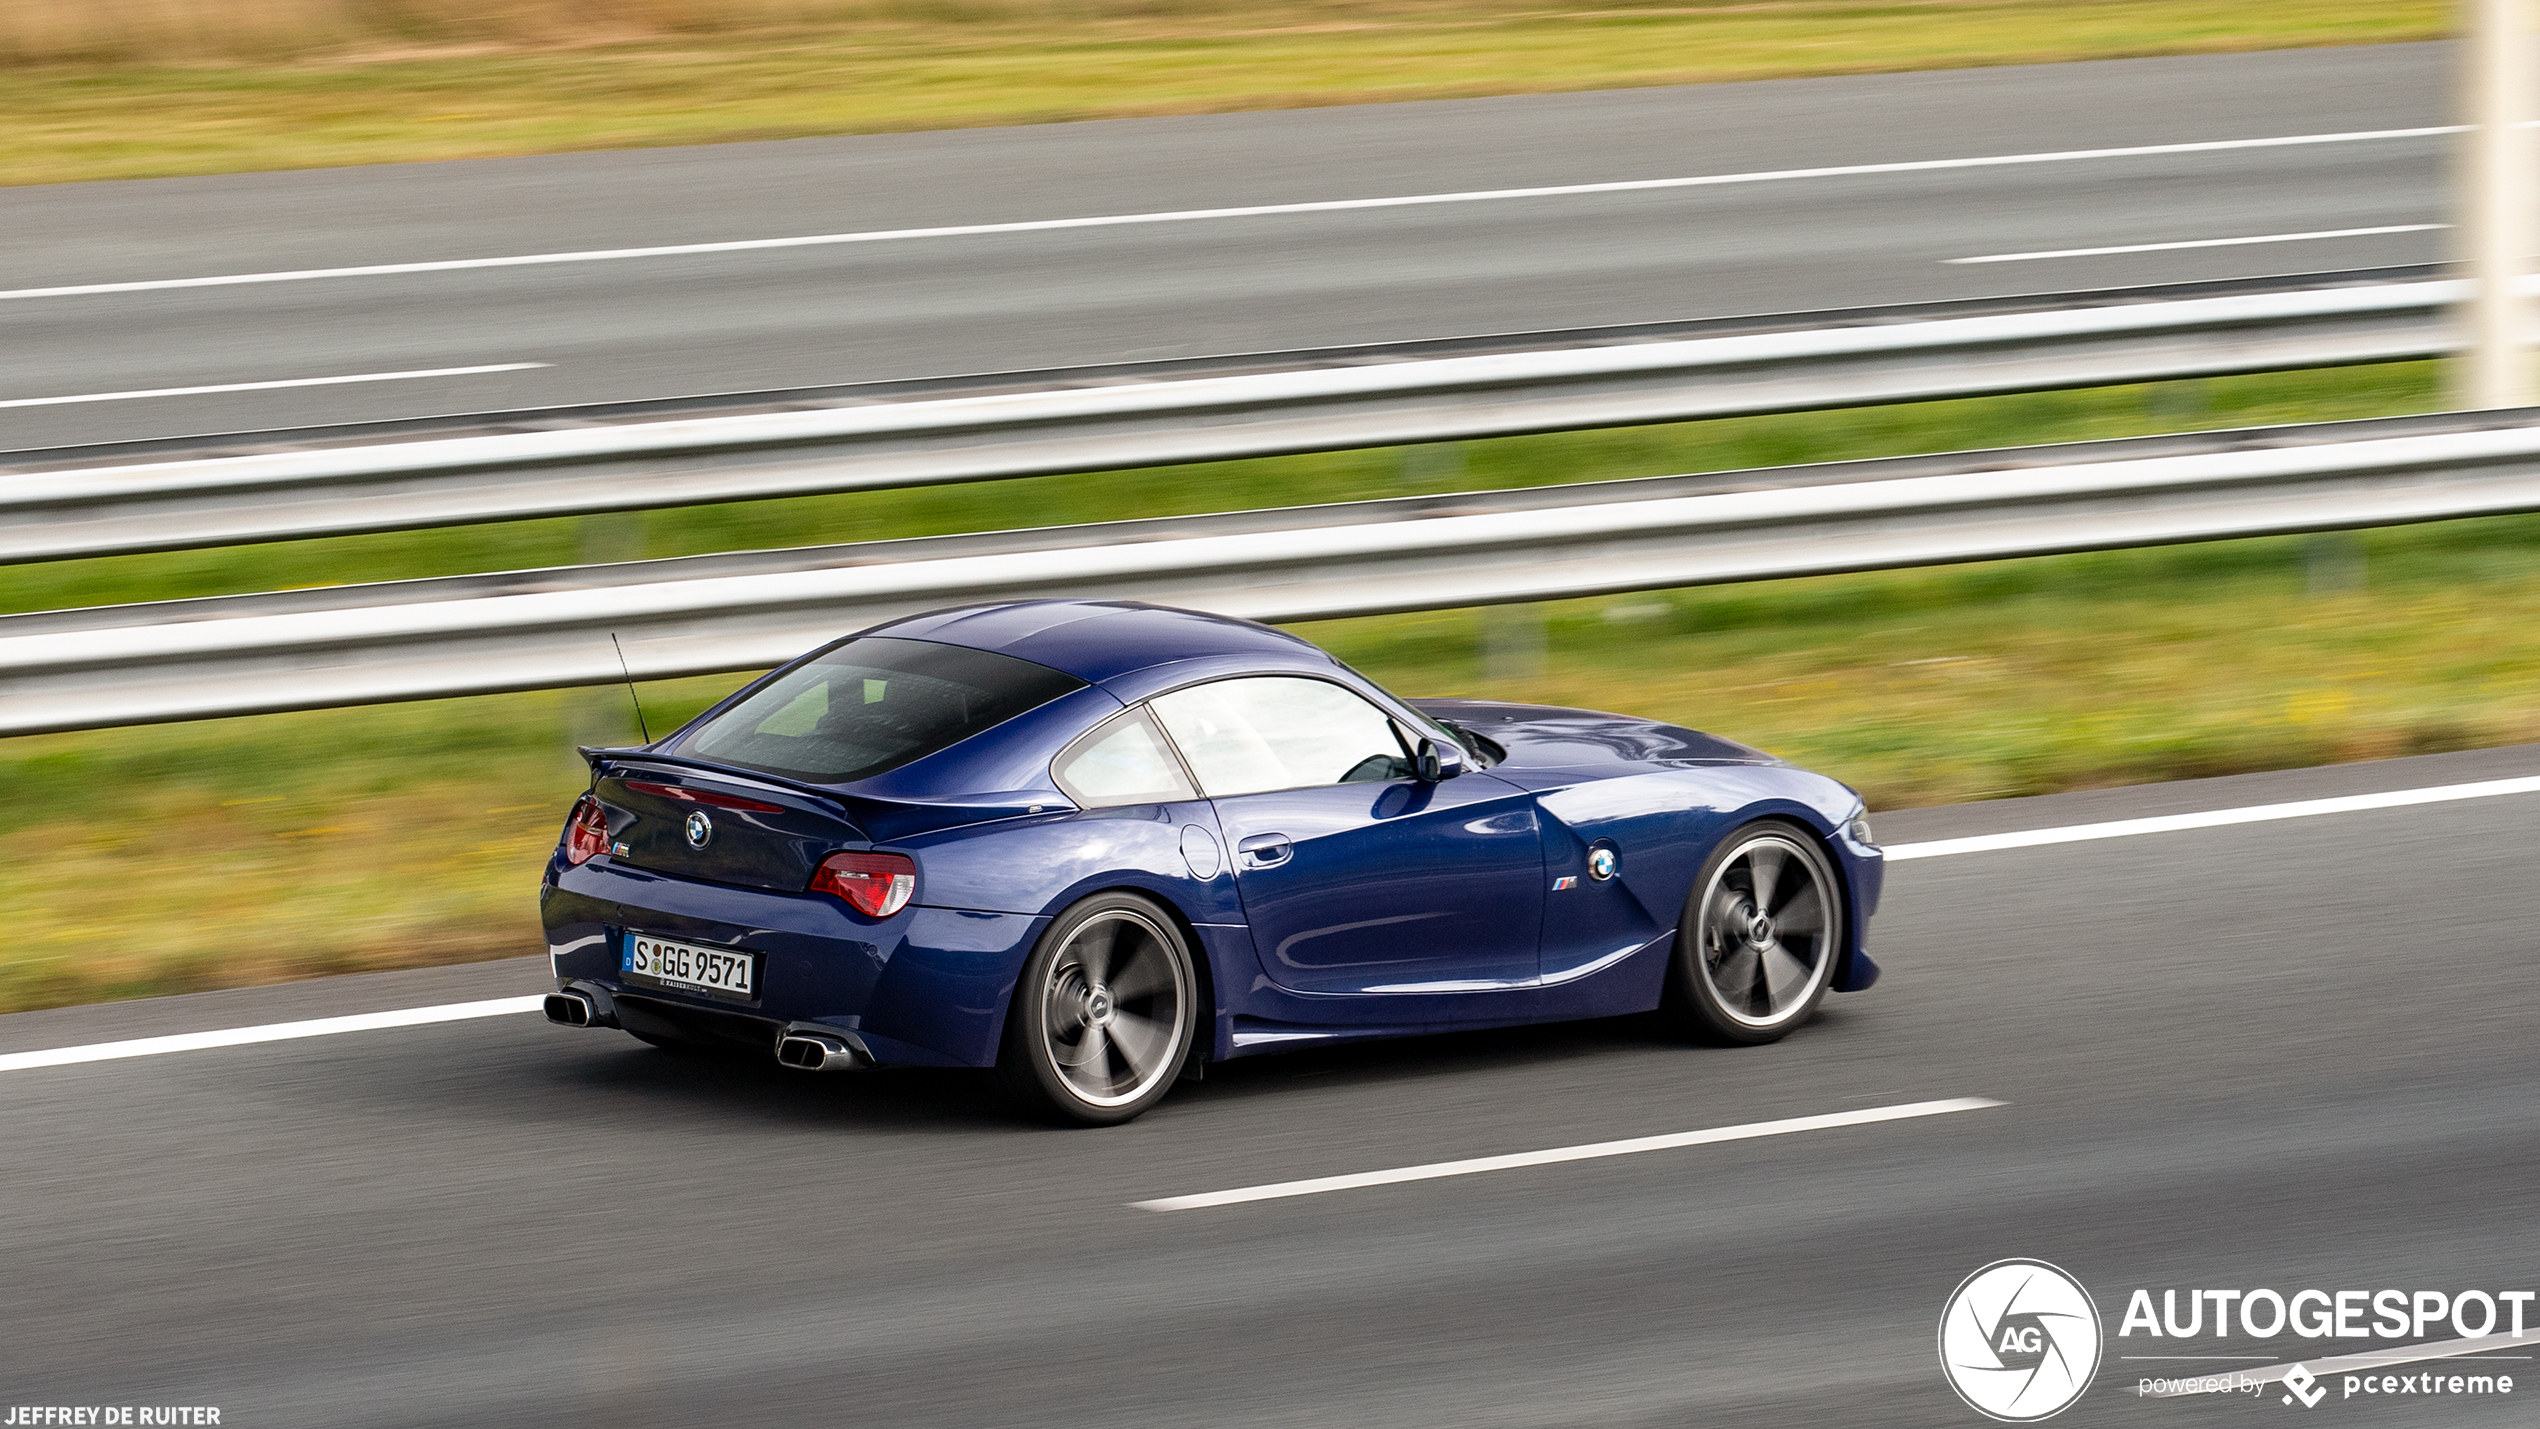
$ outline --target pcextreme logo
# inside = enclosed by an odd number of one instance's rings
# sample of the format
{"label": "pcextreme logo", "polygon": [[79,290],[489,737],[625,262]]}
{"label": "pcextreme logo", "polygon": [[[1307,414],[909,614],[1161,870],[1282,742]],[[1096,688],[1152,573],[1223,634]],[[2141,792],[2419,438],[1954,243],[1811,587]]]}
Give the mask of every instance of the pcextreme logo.
{"label": "pcextreme logo", "polygon": [[2003,1422],[2031,1422],[2050,1418],[2080,1399],[2095,1375],[2102,1353],[2101,1325],[2093,1300],[2076,1279],[2052,1264],[2032,1259],[2006,1259],[1986,1265],[1962,1281],[1946,1302],[1939,1329],[1939,1354],[1946,1379],[1966,1404],[1987,1417]]}
{"label": "pcextreme logo", "polygon": [[2287,1392],[2283,1397],[2283,1402],[2289,1405],[2299,1402],[2305,1408],[2315,1408],[2328,1392],[2319,1385],[2317,1377],[2304,1365],[2296,1363],[2282,1382]]}

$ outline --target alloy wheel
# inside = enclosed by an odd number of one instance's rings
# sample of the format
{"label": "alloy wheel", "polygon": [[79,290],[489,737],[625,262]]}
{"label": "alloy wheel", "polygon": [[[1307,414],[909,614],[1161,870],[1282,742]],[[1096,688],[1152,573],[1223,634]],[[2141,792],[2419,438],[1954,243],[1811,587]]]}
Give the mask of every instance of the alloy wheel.
{"label": "alloy wheel", "polygon": [[1722,1013],[1742,1026],[1760,1030],[1778,1027],[1808,1006],[1833,963],[1836,896],[1821,862],[1786,834],[1767,832],[1753,835],[1718,865],[1702,897],[1698,968]]}
{"label": "alloy wheel", "polygon": [[1137,1100],[1174,1072],[1173,1053],[1181,1044],[1193,999],[1182,961],[1173,955],[1166,933],[1140,912],[1116,908],[1102,910],[1074,929],[1051,964],[1042,992],[1042,1033],[1049,1058],[1069,1091],[1092,1107],[1117,1107]]}

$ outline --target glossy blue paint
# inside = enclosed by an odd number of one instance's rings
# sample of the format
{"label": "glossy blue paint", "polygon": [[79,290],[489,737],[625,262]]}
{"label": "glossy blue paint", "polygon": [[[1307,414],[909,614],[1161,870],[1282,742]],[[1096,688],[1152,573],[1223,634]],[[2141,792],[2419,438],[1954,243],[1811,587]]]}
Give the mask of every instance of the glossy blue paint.
{"label": "glossy blue paint", "polygon": [[1036,914],[1053,913],[1087,895],[1114,887],[1154,894],[1193,922],[1243,923],[1243,912],[1233,880],[1222,869],[1208,880],[1195,877],[1184,852],[1186,833],[1194,828],[1213,840],[1217,821],[1208,800],[1081,810],[1068,803],[1065,812],[996,821],[966,828],[940,831],[891,845],[916,857],[922,873],[917,899],[938,906]]}
{"label": "glossy blue paint", "polygon": [[[1214,801],[1235,862],[1234,881],[1264,969],[1273,984],[1292,991],[1335,993],[1426,992],[1529,984],[1536,978],[1538,932],[1544,904],[1543,858],[1533,801],[1520,790],[1478,772],[1432,785],[1408,780],[1271,791]],[[1385,1009],[1355,1001],[1340,1011],[1361,1010],[1381,1020]]]}
{"label": "glossy blue paint", "polygon": [[[1047,666],[1086,683],[1038,708],[863,782],[821,787],[697,759],[689,741],[760,681],[651,747],[587,751],[610,830],[609,852],[578,866],[553,856],[540,898],[556,976],[617,998],[634,1024],[768,1040],[789,1021],[854,1030],[886,1062],[992,1064],[1019,970],[1051,918],[1095,891],[1133,889],[1164,904],[1190,935],[1212,1016],[1199,1048],[1210,1060],[1334,1040],[1622,1014],[1657,1005],[1692,881],[1722,836],[1759,817],[1783,818],[1817,836],[1842,874],[1851,916],[1835,989],[1858,990],[1877,978],[1863,936],[1880,897],[1882,857],[1844,833],[1861,802],[1843,785],[1727,740],[1648,720],[1585,711],[1458,700],[1401,701],[1300,639],[1267,626],[1127,603],[1054,601],[979,606],[909,618],[863,633],[968,646]],[[1120,807],[1078,808],[1049,772],[1068,743],[1125,707],[1204,681],[1250,674],[1308,674],[1355,690],[1417,736],[1453,720],[1505,757],[1443,782],[1394,779]],[[628,931],[758,954],[758,993],[747,1001],[638,984],[623,969]],[[828,854],[871,849],[908,856],[918,869],[912,905],[878,920],[805,887]],[[702,849],[684,836],[685,816],[703,808],[714,830]],[[1593,878],[1588,859],[1601,847],[1615,855],[1614,877]]]}
{"label": "glossy blue paint", "polygon": [[1234,657],[1268,660],[1299,658],[1330,664],[1330,658],[1309,642],[1269,626],[1200,613],[1124,602],[1036,601],[957,608],[915,616],[878,626],[862,634],[935,640],[1024,658],[1099,685],[1181,660]]}
{"label": "glossy blue paint", "polygon": [[[651,873],[610,859],[562,870],[547,901],[551,951],[572,943],[571,951],[551,953],[558,978],[596,982],[620,997],[633,996],[726,1019],[826,1022],[904,1047],[898,1060],[956,1065],[992,1064],[1014,975],[1046,920],[1039,916],[914,906],[889,919],[868,920],[829,896],[734,888]],[[761,996],[751,999],[718,998],[635,984],[623,973],[623,939],[630,932],[761,954]]]}
{"label": "glossy blue paint", "polygon": [[[738,775],[630,761],[613,765],[592,789],[608,816],[612,849],[623,846],[629,864],[674,876],[798,893],[820,860],[845,836],[857,836],[839,803]],[[708,839],[701,847],[691,842],[687,825],[691,815],[702,815]]]}

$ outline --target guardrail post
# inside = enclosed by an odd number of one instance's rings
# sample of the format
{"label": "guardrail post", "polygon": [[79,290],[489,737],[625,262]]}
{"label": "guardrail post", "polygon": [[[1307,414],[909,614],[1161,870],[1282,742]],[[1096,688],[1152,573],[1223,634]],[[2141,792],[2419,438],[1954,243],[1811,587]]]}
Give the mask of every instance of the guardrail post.
{"label": "guardrail post", "polygon": [[2361,589],[2366,585],[2368,558],[2362,535],[2358,531],[2319,531],[2305,538],[2304,553],[2306,591],[2314,596],[2350,593]]}
{"label": "guardrail post", "polygon": [[1515,693],[1504,687],[1541,680],[1547,666],[1548,640],[1543,608],[1535,603],[1486,606],[1482,613],[1483,678],[1495,696]]}
{"label": "guardrail post", "polygon": [[1400,478],[1403,486],[1412,491],[1451,490],[1463,483],[1466,472],[1464,445],[1460,442],[1450,441],[1407,446],[1400,449]]}
{"label": "guardrail post", "polygon": [[2534,224],[2530,131],[2520,126],[2532,114],[2530,32],[2526,11],[2531,0],[2464,0],[2467,114],[2459,177],[2461,251],[2473,289],[2467,313],[2468,352],[2455,381],[2458,406],[2475,410],[2532,405],[2534,384],[2527,344],[2527,298],[2517,289],[2531,253]]}
{"label": "guardrail post", "polygon": [[2145,391],[2145,414],[2157,421],[2197,421],[2209,416],[2213,406],[2210,379],[2200,377],[2156,382],[2148,385]]}

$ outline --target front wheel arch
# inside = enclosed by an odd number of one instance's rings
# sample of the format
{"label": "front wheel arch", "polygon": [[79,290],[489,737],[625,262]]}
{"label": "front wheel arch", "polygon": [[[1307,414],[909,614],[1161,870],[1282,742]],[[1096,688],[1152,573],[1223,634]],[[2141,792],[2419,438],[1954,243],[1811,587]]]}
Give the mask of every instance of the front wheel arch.
{"label": "front wheel arch", "polygon": [[[1829,991],[1841,991],[1853,980],[1856,954],[1865,953],[1868,929],[1852,862],[1846,858],[1839,843],[1845,820],[1831,818],[1818,807],[1789,798],[1773,798],[1750,803],[1723,822],[1732,836],[1752,823],[1771,821],[1788,824],[1811,839],[1834,867],[1836,887],[1842,901],[1846,935],[1829,982]],[[1664,997],[1667,1006],[1675,1010],[1677,1001],[1671,973]],[[1681,909],[1677,930],[1682,928]]]}
{"label": "front wheel arch", "polygon": [[[1697,873],[1681,912],[1668,969],[1664,1006],[1675,1022],[1705,1040],[1737,1046],[1775,1042],[1811,1019],[1849,960],[1853,908],[1848,882],[1839,859],[1818,831],[1796,819],[1770,815],[1741,822],[1715,844]],[[1768,906],[1759,906],[1754,894],[1765,881]]]}

